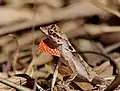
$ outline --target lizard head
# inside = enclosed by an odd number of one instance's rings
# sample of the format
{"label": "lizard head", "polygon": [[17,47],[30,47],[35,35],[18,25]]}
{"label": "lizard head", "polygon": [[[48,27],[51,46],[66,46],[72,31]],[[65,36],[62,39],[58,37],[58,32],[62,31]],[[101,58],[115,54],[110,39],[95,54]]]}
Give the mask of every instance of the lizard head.
{"label": "lizard head", "polygon": [[63,35],[62,37],[63,34],[58,31],[60,30],[59,27],[55,24],[51,24],[51,25],[44,27],[40,27],[40,28],[45,35],[51,40],[57,42],[55,43],[60,44],[60,39],[62,39]]}
{"label": "lizard head", "polygon": [[[54,24],[44,27],[40,27],[41,31],[46,35],[49,40],[49,42],[51,42],[55,45],[57,45],[57,47],[61,45],[65,46],[63,47],[72,51],[76,51],[75,50],[71,45],[69,41],[64,33],[60,33],[60,31],[58,30],[60,30],[58,26]],[[68,47],[69,45],[69,49]]]}
{"label": "lizard head", "polygon": [[51,25],[43,27],[40,27],[40,28],[44,34],[45,33],[48,37],[48,35],[59,34],[60,33],[59,30],[60,30],[58,26],[55,24],[51,24]]}

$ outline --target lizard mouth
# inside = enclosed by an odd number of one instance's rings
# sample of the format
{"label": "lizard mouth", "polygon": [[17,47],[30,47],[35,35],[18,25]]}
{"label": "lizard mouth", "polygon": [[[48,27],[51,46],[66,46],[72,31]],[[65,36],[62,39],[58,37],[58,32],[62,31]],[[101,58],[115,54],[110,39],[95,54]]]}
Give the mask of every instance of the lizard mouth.
{"label": "lizard mouth", "polygon": [[51,39],[53,38],[48,38],[50,37],[46,38],[47,39],[43,40],[46,45],[52,49],[54,49],[58,47],[59,46],[56,42]]}

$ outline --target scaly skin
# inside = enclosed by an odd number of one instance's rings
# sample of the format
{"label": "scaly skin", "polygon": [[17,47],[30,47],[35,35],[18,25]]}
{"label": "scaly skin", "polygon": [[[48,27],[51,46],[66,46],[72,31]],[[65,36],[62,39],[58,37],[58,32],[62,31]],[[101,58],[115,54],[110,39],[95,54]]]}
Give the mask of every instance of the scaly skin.
{"label": "scaly skin", "polygon": [[[75,78],[76,74],[78,74],[81,78],[86,80],[87,78],[87,81],[91,81],[92,77],[91,79],[90,76],[87,70],[88,67],[91,68],[82,58],[79,54],[77,54],[75,49],[74,49],[65,35],[66,34],[63,34],[59,32],[59,28],[54,24],[51,25],[46,27],[40,27],[40,28],[44,34],[48,37],[49,41],[54,43],[54,46],[55,44],[57,48],[60,52],[61,56],[63,56],[65,59],[66,60],[68,61],[69,65],[70,66],[72,70],[74,75],[71,76],[72,79]],[[95,76],[97,76],[96,74]]]}

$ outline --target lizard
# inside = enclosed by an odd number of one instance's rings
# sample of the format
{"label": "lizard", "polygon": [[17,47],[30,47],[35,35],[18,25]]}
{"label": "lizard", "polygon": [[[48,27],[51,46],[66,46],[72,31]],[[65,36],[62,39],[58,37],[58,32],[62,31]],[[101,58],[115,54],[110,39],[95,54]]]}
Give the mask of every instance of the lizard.
{"label": "lizard", "polygon": [[[48,42],[45,43],[54,50],[55,48],[60,52],[60,56],[58,57],[62,57],[61,56],[67,61],[73,72],[73,74],[71,75],[69,80],[67,81],[70,81],[74,79],[78,74],[82,80],[89,82],[91,82],[93,78],[93,77],[98,76],[95,71],[91,72],[95,74],[92,76],[91,77],[90,72],[87,71],[88,68],[92,69],[82,58],[76,51],[72,46],[65,34],[60,32],[60,31],[59,27],[55,24],[51,24],[51,25],[44,27],[40,27],[41,30],[47,37]],[[52,43],[52,46],[49,46],[49,45],[48,41],[49,42]]]}

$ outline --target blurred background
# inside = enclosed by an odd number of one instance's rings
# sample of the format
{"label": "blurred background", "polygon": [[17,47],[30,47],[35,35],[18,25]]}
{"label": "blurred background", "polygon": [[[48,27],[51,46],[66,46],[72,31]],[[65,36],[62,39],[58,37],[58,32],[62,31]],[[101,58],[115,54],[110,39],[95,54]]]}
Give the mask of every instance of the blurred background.
{"label": "blurred background", "polygon": [[[3,73],[11,75],[15,74],[13,71],[17,70],[18,73],[24,73],[28,68],[29,67],[34,54],[37,55],[37,60],[32,63],[32,65],[36,66],[38,70],[34,71],[33,77],[37,77],[44,78],[48,77],[51,65],[51,61],[56,59],[53,56],[47,53],[41,53],[38,47],[40,41],[44,39],[45,35],[41,32],[40,27],[47,24],[51,24],[55,23],[59,26],[61,30],[60,31],[66,34],[68,38],[77,51],[89,51],[98,52],[116,59],[119,65],[120,57],[120,21],[120,12],[119,14],[120,6],[120,0],[0,0],[0,68],[1,74]],[[99,55],[91,54],[82,54],[82,56],[87,63],[97,71],[99,75],[103,77],[112,75],[112,69],[107,61],[109,60],[104,57]],[[69,75],[69,70],[68,73],[64,71],[65,67],[61,67],[61,73],[64,73],[64,76]],[[33,46],[35,43],[35,50],[33,51],[32,52]],[[13,60],[17,60],[16,59],[18,60],[14,62]],[[50,64],[46,66],[45,65],[45,64]]]}

